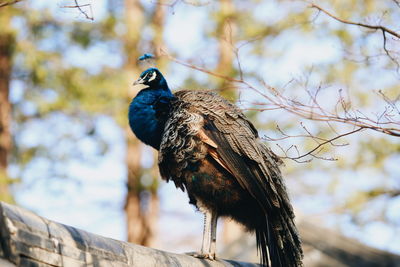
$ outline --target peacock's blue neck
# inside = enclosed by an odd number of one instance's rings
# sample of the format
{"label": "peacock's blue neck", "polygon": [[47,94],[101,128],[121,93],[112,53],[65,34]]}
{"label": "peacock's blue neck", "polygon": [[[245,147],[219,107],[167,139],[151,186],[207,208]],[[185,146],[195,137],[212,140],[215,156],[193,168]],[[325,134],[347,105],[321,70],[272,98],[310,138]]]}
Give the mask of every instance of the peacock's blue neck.
{"label": "peacock's blue neck", "polygon": [[132,130],[140,140],[158,150],[159,149],[166,120],[163,116],[159,116],[159,109],[166,106],[163,104],[168,104],[174,97],[168,87],[162,89],[151,89],[149,88],[141,90],[138,94],[132,101],[129,108],[129,124]]}

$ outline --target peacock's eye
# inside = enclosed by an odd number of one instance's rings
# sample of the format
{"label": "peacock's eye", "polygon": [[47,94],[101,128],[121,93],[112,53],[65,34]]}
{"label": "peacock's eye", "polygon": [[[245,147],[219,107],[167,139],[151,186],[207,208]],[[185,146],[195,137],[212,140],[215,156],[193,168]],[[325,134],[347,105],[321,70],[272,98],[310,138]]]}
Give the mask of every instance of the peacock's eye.
{"label": "peacock's eye", "polygon": [[[151,75],[149,79],[147,80],[150,82],[156,79],[157,75],[157,73],[153,71],[152,73],[151,71]],[[150,76],[150,73],[149,74]]]}

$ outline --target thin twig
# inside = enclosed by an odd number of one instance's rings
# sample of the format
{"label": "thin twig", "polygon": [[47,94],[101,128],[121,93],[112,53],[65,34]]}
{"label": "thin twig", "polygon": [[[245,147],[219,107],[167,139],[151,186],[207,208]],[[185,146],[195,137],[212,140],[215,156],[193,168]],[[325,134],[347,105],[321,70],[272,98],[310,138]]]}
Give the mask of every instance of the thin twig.
{"label": "thin twig", "polygon": [[[336,144],[332,142],[332,139],[328,139],[312,135],[306,128],[306,132],[309,134],[290,135],[286,133],[277,125],[276,128],[278,131],[282,136],[282,137],[273,138],[266,135],[264,135],[263,139],[265,139],[267,141],[279,141],[292,138],[310,138],[315,140],[316,142],[317,140],[319,141],[331,143],[329,144],[336,147],[347,146],[348,144],[349,143]],[[320,142],[318,142],[316,143],[320,144]]]}
{"label": "thin twig", "polygon": [[[79,5],[78,0],[74,0],[75,5],[73,5],[61,6],[64,8],[76,8],[78,9],[80,13],[84,15],[86,19],[94,21],[92,20],[94,20],[92,7],[91,4],[80,4]],[[91,15],[89,16],[87,12],[84,9],[83,11],[83,7],[88,7],[90,11]]]}
{"label": "thin twig", "polygon": [[313,149],[306,153],[298,156],[299,157],[290,157],[290,159],[294,160],[298,159],[303,158],[309,155],[314,156],[316,155],[312,154],[314,152],[320,148],[324,145],[331,142],[348,135],[350,135],[359,131],[363,130],[363,128],[358,128],[358,129],[342,134],[330,139],[326,141],[321,143]]}
{"label": "thin twig", "polygon": [[399,72],[400,66],[400,65],[394,57],[392,56],[387,48],[386,43],[387,45],[387,41],[386,32],[384,31],[382,31],[383,39],[383,48],[385,52],[385,53],[389,58],[396,66],[396,71]]}
{"label": "thin twig", "polygon": [[90,6],[90,4],[84,4],[79,6],[77,5],[70,5],[62,6],[62,8],[74,8],[83,7]]}

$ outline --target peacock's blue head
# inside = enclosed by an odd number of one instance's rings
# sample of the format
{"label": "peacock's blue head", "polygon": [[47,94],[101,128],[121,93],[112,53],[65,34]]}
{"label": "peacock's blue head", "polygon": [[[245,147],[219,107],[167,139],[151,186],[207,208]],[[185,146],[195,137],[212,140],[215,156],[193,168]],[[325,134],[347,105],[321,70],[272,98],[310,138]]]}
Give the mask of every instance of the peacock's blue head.
{"label": "peacock's blue head", "polygon": [[156,149],[159,149],[166,120],[166,115],[168,112],[170,101],[175,97],[170,90],[165,79],[159,70],[155,68],[150,68],[143,72],[135,83],[133,85],[141,84],[147,86],[140,91],[132,101],[129,108],[129,115],[128,113],[130,127],[137,137],[143,142],[150,145]]}
{"label": "peacock's blue head", "polygon": [[142,72],[142,73],[137,81],[134,82],[134,85],[141,84],[145,85],[152,89],[164,89],[168,90],[168,86],[167,83],[165,79],[161,73],[157,68],[150,68]]}

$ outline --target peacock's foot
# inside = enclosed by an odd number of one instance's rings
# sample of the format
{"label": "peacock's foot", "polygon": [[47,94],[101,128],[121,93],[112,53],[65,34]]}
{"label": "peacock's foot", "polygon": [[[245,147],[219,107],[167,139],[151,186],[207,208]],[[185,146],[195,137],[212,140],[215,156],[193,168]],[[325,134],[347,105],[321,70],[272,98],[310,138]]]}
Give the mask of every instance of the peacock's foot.
{"label": "peacock's foot", "polygon": [[192,256],[196,258],[204,259],[215,260],[216,258],[215,253],[208,253],[194,252],[190,252],[185,254]]}

